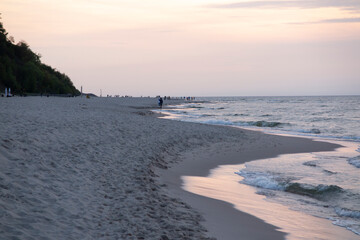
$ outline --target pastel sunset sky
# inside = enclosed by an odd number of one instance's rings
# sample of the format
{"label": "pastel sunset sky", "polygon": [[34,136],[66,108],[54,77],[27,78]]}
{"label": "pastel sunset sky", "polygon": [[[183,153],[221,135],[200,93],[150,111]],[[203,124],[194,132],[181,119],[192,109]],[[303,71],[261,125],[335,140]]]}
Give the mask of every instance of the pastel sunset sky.
{"label": "pastel sunset sky", "polygon": [[0,9],[3,24],[9,35],[14,37],[16,42],[24,39],[34,51],[41,54],[43,62],[68,75],[79,90],[82,85],[85,92],[92,92],[99,95],[102,88],[102,94],[144,96],[166,95],[179,96],[319,95],[360,94],[360,0],[259,0],[228,1],[210,0],[51,0],[1,0]]}

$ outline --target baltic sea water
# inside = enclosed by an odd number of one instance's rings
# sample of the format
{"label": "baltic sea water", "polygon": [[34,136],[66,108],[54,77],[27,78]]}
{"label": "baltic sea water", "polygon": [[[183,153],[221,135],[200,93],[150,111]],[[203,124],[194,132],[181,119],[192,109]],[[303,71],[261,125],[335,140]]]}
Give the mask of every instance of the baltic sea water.
{"label": "baltic sea water", "polygon": [[226,125],[262,131],[273,134],[283,134],[310,137],[314,139],[339,143],[345,147],[337,151],[294,155],[287,155],[272,159],[264,159],[246,163],[244,167],[235,172],[239,177],[239,183],[254,187],[257,194],[265,196],[267,201],[279,203],[293,210],[317,217],[327,219],[336,225],[347,229],[360,237],[360,139],[360,96],[315,96],[311,97],[224,97],[198,98],[194,101],[175,106],[169,109],[161,110],[177,120],[219,125]]}

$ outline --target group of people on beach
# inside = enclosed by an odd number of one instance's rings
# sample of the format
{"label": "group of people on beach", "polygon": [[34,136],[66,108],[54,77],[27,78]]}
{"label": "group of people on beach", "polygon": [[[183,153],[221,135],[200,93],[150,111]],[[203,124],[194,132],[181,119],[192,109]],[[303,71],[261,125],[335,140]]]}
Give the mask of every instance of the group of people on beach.
{"label": "group of people on beach", "polygon": [[[158,104],[161,109],[164,102],[164,100],[171,99],[175,99],[170,97],[171,96],[165,96],[164,99],[160,96],[158,96]],[[188,101],[192,101],[195,100],[195,97],[183,97],[179,98],[174,98],[177,99],[181,99],[179,100],[183,99]]]}

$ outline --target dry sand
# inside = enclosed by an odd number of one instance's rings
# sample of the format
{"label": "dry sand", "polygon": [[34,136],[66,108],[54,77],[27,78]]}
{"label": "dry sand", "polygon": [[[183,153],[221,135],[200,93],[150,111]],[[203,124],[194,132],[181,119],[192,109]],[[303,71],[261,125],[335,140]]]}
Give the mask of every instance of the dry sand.
{"label": "dry sand", "polygon": [[[180,122],[156,118],[148,109],[156,107],[156,99],[144,98],[54,98],[28,97],[26,98],[0,98],[0,165],[0,235],[2,239],[205,239],[216,236],[220,239],[231,239],[232,234],[245,234],[236,236],[241,239],[281,239],[284,235],[271,226],[256,218],[235,210],[228,204],[182,192],[179,179],[180,175],[206,175],[210,169],[220,164],[240,163],[254,159],[273,156],[280,153],[326,150],[335,146],[305,139],[289,138],[267,135],[261,133],[225,127]],[[158,169],[166,169],[171,166],[158,178]],[[233,223],[240,222],[244,224],[234,226],[238,231],[233,233]]]}

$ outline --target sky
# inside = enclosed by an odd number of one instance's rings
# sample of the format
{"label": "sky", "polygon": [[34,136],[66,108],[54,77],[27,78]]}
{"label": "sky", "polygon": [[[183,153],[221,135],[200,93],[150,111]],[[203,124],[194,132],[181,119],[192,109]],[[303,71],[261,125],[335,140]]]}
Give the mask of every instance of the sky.
{"label": "sky", "polygon": [[154,96],[158,95],[181,96],[273,96],[312,95],[360,95],[360,0],[354,0],[235,0],[231,1],[209,0],[33,0],[0,0],[0,11],[3,24],[9,35],[14,37],[16,42],[22,40],[26,41],[34,52],[40,53],[42,62],[68,75],[78,90],[82,87],[84,92],[106,95]]}

